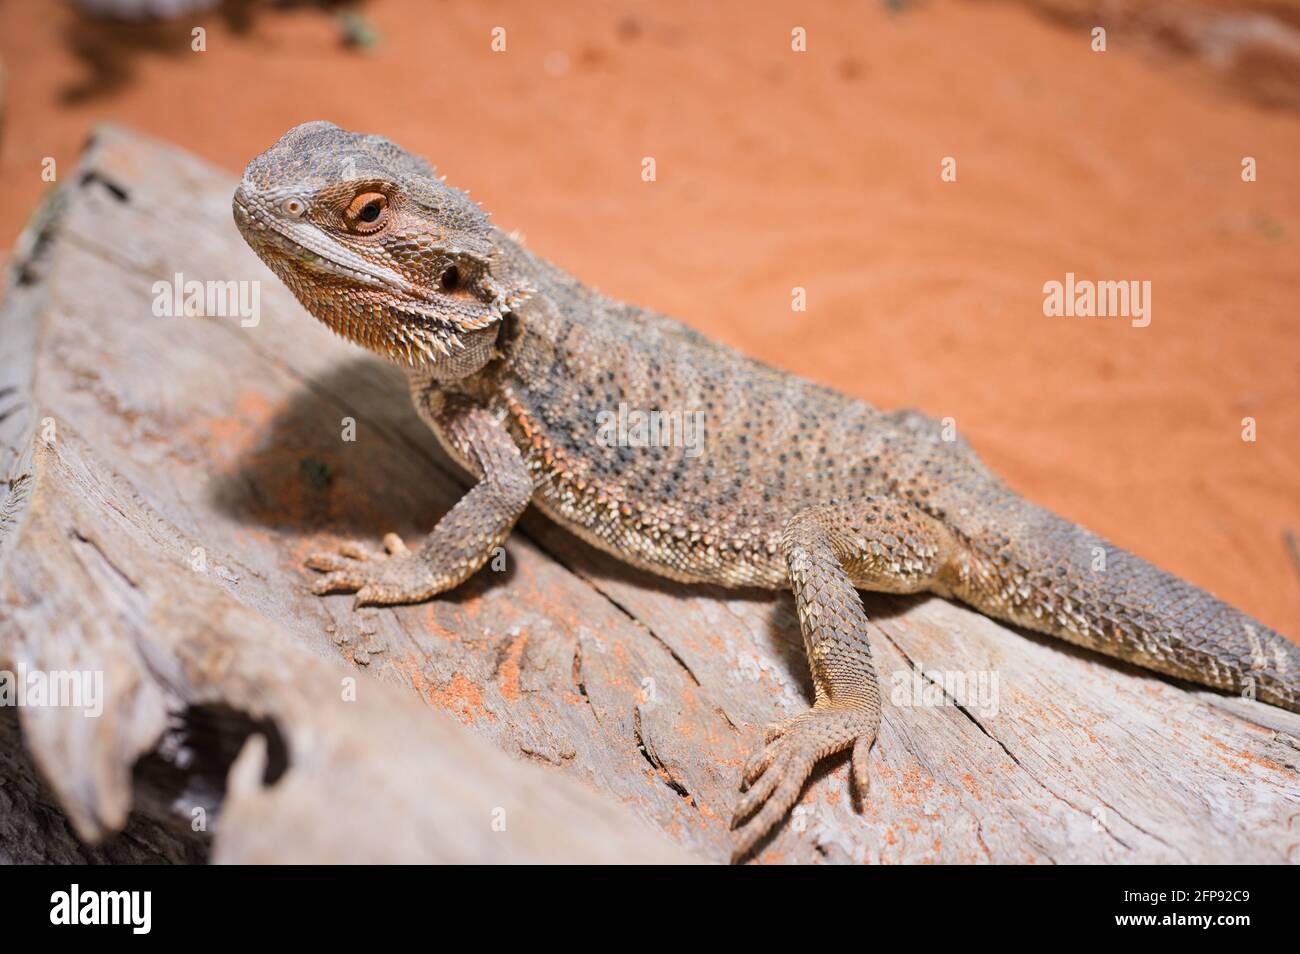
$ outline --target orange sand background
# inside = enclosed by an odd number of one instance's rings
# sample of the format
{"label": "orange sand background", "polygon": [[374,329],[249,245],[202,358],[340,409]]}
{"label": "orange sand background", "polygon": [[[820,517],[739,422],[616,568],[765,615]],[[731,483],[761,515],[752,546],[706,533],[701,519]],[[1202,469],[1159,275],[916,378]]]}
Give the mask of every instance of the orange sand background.
{"label": "orange sand background", "polygon": [[[53,155],[66,174],[93,122],[113,118],[175,142],[234,172],[291,125],[315,117],[382,134],[429,157],[535,248],[606,292],[663,310],[758,357],[886,406],[910,405],[949,417],[1013,487],[1214,592],[1295,638],[1300,636],[1300,571],[1283,538],[1300,530],[1300,369],[1297,237],[1300,233],[1300,116],[1264,108],[1139,53],[1113,30],[1106,54],[1091,53],[1086,30],[1056,25],[1019,6],[933,2],[897,14],[876,3],[755,3],[581,2],[562,4],[376,0],[364,9],[384,40],[374,53],[341,50],[335,21],[316,10],[257,12],[244,33],[212,14],[119,56],[112,41],[53,3],[12,0],[0,7],[0,52],[7,78],[0,157],[0,247],[8,248],[41,196],[40,159]],[[1041,285],[1070,271],[1082,278],[1151,280],[1153,324],[1142,330],[1118,320],[1044,318]],[[68,96],[88,75],[71,42],[130,70],[115,89]],[[189,53],[189,26],[207,26],[207,53]],[[958,182],[940,182],[941,156],[958,159]],[[1257,157],[1259,182],[1240,181],[1242,156]],[[491,27],[507,28],[507,52],[490,52]],[[808,312],[791,312],[791,287],[807,288]],[[791,52],[790,29],[807,28],[808,52]],[[640,181],[641,157],[657,159],[657,182]],[[1258,419],[1258,442],[1241,441],[1242,417]]]}

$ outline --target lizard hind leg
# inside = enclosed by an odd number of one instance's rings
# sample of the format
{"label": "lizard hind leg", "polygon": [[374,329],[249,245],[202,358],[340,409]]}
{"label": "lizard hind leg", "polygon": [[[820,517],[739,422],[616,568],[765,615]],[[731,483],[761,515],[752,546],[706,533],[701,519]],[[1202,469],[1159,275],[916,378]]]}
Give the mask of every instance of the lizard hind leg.
{"label": "lizard hind leg", "polygon": [[871,497],[849,503],[811,506],[797,513],[787,522],[782,541],[814,685],[815,702],[809,710],[768,729],[764,747],[745,765],[741,786],[746,792],[737,807],[731,826],[738,829],[733,860],[741,859],[790,811],[817,762],[830,755],[851,747],[854,784],[864,799],[868,785],[867,758],[880,722],[880,692],[867,634],[867,617],[856,588],[895,592],[919,592],[932,586],[956,548],[944,525],[906,503],[885,497]]}

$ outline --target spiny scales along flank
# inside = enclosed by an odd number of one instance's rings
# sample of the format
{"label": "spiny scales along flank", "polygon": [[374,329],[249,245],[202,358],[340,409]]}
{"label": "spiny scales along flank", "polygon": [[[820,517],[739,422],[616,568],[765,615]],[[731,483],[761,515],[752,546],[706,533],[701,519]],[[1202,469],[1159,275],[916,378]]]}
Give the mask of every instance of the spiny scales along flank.
{"label": "spiny scales along flank", "polygon": [[[452,456],[479,479],[415,551],[388,533],[383,552],[359,542],[308,557],[317,593],[356,591],[358,604],[416,603],[459,585],[483,565],[530,502],[575,534],[619,559],[678,581],[793,589],[815,689],[813,708],[768,731],[767,745],[745,766],[735,821],[740,858],[789,811],[818,760],[850,747],[855,784],[866,793],[868,756],[880,719],[880,695],[858,589],[934,593],[963,601],[988,614],[1173,676],[1300,711],[1300,650],[1280,635],[1206,593],[1012,493],[961,440],[945,440],[938,423],[914,411],[887,412],[741,356],[663,315],[606,298],[525,249],[462,193],[446,185],[425,161],[382,139],[315,122],[296,127],[250,163],[234,199],[234,217],[245,239],[313,314],[333,330],[405,367],[416,408]],[[657,442],[605,425],[653,410],[668,414],[676,429]],[[684,439],[693,421],[703,421],[702,440]]]}

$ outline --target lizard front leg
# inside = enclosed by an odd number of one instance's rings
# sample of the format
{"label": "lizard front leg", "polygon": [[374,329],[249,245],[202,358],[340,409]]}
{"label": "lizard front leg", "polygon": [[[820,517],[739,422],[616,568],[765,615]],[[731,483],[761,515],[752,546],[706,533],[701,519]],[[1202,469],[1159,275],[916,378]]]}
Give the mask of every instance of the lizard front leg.
{"label": "lizard front leg", "polygon": [[489,411],[463,398],[449,398],[438,407],[436,423],[447,440],[480,476],[480,481],[448,511],[417,550],[408,550],[400,537],[391,533],[384,537],[385,554],[363,543],[347,542],[335,552],[315,552],[306,559],[306,566],[326,574],[315,581],[311,589],[319,595],[337,591],[356,591],[356,605],[416,603],[460,585],[481,567],[504,541],[531,498],[533,487],[527,464],[507,431]]}
{"label": "lizard front leg", "polygon": [[880,722],[880,692],[867,634],[867,619],[857,588],[894,592],[919,592],[931,586],[956,549],[952,537],[942,524],[908,504],[885,497],[872,497],[852,503],[813,506],[796,513],[786,525],[782,542],[814,685],[813,708],[780,724],[768,727],[764,748],[743,768],[742,789],[749,789],[738,804],[731,826],[739,831],[732,860],[740,860],[791,809],[817,761],[852,746],[852,775],[860,796],[865,797],[868,788],[867,757]]}

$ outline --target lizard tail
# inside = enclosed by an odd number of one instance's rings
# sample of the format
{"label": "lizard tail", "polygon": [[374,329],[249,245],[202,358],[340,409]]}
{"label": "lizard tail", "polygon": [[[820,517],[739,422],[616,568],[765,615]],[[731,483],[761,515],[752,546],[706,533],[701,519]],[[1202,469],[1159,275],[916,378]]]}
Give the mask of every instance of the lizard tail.
{"label": "lizard tail", "polygon": [[1005,526],[1015,528],[975,547],[959,570],[955,594],[990,615],[1078,644],[1148,669],[1224,691],[1243,694],[1300,713],[1300,646],[1208,593],[1038,506],[1018,500],[1008,503]]}

